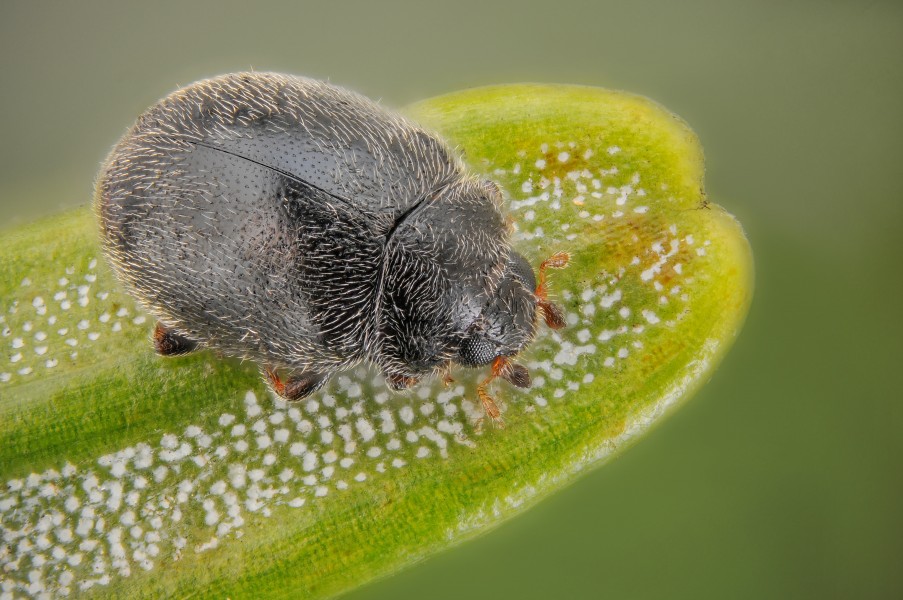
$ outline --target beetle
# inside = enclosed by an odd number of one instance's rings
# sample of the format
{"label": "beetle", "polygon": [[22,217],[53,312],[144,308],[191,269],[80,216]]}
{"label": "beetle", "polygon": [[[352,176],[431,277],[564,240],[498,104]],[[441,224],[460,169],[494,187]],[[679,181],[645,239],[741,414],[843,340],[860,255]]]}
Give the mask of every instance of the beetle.
{"label": "beetle", "polygon": [[565,326],[561,310],[547,298],[546,270],[566,266],[569,255],[558,252],[539,266],[537,277],[525,258],[512,249],[499,186],[469,174],[449,148],[437,137],[358,94],[318,81],[278,73],[234,73],[194,83],[169,95],[144,112],[111,151],[97,177],[94,203],[106,258],[119,279],[158,321],[153,332],[154,349],[163,356],[183,355],[201,346],[257,363],[272,391],[289,400],[302,399],[322,387],[332,374],[362,362],[376,364],[393,390],[407,389],[429,374],[448,374],[452,364],[492,367],[476,390],[488,416],[498,420],[500,414],[487,386],[498,376],[521,388],[531,385],[527,369],[511,360],[534,338],[539,314],[553,329]]}

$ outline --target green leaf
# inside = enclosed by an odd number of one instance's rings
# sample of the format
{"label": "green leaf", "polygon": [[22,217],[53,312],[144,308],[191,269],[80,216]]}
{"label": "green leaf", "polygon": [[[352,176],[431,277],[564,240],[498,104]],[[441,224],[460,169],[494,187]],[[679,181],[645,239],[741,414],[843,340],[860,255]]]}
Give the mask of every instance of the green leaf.
{"label": "green leaf", "polygon": [[456,144],[473,170],[498,181],[508,193],[516,247],[534,264],[560,250],[573,254],[570,267],[552,273],[550,289],[566,312],[568,327],[556,333],[545,328],[519,361],[530,368],[535,386],[523,392],[501,382],[493,390],[504,411],[504,430],[485,422],[473,385],[485,372],[458,370],[450,387],[431,381],[406,394],[390,394],[378,374],[362,367],[337,378],[324,393],[292,406],[267,394],[255,368],[205,352],[176,360],[155,357],[148,337],[153,324],[116,283],[100,255],[92,216],[86,208],[0,234],[0,535],[0,594],[37,595],[43,592],[130,597],[326,597],[387,574],[497,525],[611,456],[694,391],[709,376],[737,334],[751,298],[751,255],[740,225],[702,192],[703,160],[697,140],[684,123],[644,98],[592,88],[524,85],[477,89],[429,100],[411,107],[409,114]]}

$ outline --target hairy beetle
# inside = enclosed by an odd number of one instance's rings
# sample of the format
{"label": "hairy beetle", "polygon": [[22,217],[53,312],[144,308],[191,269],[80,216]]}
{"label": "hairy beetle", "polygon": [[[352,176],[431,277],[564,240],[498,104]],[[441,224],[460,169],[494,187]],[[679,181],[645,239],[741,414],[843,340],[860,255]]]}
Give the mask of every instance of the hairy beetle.
{"label": "hairy beetle", "polygon": [[364,97],[322,82],[272,73],[236,73],[198,82],[168,96],[145,112],[112,150],[97,178],[95,202],[105,253],[116,274],[158,320],[152,339],[161,355],[181,355],[202,345],[226,354],[256,361],[274,391],[289,400],[301,399],[321,387],[332,373],[366,360],[380,367],[392,389],[408,388],[426,374],[447,372],[452,362],[471,367],[492,364],[491,372],[477,391],[488,415],[497,418],[499,413],[486,387],[497,376],[523,388],[531,384],[527,369],[509,360],[534,338],[538,312],[550,327],[563,327],[562,312],[546,298],[545,270],[566,265],[567,254],[556,254],[539,267],[539,282],[524,258],[510,248],[500,192],[495,183],[470,176],[442,141]]}

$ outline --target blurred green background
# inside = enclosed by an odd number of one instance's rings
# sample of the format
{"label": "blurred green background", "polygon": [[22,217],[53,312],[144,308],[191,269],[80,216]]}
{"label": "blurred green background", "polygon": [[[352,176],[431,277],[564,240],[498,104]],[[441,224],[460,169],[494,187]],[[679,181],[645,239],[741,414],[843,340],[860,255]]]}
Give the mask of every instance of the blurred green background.
{"label": "blurred green background", "polygon": [[903,406],[901,388],[903,268],[903,5],[898,2],[569,2],[348,3],[183,2],[134,4],[5,2],[0,5],[0,226],[5,227],[90,201],[95,170],[111,146],[144,108],[179,85],[222,72],[250,69],[282,71],[328,79],[394,106],[468,86],[521,81],[581,83],[624,89],[651,97],[686,119],[699,135],[708,157],[708,195],[742,220],[757,261],[757,291],[746,328],[725,363],[699,395],[619,459],[483,537],[347,596],[356,600],[402,598],[903,598]]}

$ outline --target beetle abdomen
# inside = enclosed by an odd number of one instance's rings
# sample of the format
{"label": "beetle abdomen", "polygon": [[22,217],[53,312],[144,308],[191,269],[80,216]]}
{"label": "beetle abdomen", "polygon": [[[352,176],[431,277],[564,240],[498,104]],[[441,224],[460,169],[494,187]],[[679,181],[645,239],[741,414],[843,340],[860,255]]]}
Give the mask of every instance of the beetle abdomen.
{"label": "beetle abdomen", "polygon": [[324,369],[340,367],[364,358],[375,327],[373,317],[386,237],[404,214],[431,192],[464,175],[442,143],[362,97],[319,82],[274,74],[235,74],[197,83],[169,96],[146,112],[111,153],[98,180],[96,201],[106,249],[115,270],[159,318],[179,332],[231,354],[285,366]]}

